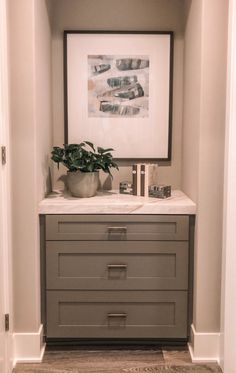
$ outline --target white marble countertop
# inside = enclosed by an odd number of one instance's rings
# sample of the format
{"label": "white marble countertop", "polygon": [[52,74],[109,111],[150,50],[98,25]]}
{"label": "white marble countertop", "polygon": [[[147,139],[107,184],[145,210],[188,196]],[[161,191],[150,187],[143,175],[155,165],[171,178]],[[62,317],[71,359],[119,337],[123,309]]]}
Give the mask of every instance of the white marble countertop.
{"label": "white marble countertop", "polygon": [[39,203],[38,212],[40,214],[183,214],[187,215],[196,214],[196,204],[182,192],[178,190],[173,190],[171,197],[164,199],[160,199],[148,197],[139,197],[131,195],[119,194],[118,191],[109,191],[97,192],[96,196],[89,198],[76,198],[64,192],[56,191],[52,193],[46,198]]}

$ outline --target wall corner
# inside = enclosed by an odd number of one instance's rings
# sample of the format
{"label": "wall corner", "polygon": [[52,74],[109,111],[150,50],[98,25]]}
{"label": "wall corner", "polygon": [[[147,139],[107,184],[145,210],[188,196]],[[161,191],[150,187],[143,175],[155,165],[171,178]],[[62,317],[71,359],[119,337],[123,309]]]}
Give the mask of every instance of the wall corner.
{"label": "wall corner", "polygon": [[34,333],[13,333],[13,345],[14,367],[18,363],[28,363],[41,362],[45,351],[45,344],[43,340],[43,325],[40,325],[39,330]]}
{"label": "wall corner", "polygon": [[198,363],[205,362],[203,363],[211,362],[215,362],[219,363],[220,349],[220,333],[208,333],[196,332],[194,325],[192,323],[191,328],[190,339],[190,343],[188,344],[189,350],[191,357],[193,363]]}

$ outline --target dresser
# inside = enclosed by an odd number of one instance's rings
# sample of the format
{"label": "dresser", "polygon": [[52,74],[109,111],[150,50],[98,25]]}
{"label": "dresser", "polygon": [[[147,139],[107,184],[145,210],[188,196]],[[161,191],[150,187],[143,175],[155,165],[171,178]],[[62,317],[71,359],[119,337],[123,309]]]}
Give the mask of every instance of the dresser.
{"label": "dresser", "polygon": [[196,205],[180,191],[174,191],[172,197],[167,200],[121,195],[114,192],[101,193],[91,199],[78,199],[58,193],[50,196],[41,202],[39,208],[41,228],[41,254],[42,316],[47,341],[89,340],[98,341],[112,340],[119,341],[137,340],[183,341],[188,339],[188,332],[191,321],[194,217],[196,210]]}

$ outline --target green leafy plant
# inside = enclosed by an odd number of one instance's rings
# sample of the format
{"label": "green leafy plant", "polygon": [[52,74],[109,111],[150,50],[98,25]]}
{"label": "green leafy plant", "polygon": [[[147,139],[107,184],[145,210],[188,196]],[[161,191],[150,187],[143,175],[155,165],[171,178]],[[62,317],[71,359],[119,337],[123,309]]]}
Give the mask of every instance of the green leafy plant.
{"label": "green leafy plant", "polygon": [[101,168],[105,173],[109,173],[112,177],[110,170],[112,168],[118,169],[118,165],[114,162],[112,154],[111,155],[112,148],[105,149],[100,147],[95,148],[94,144],[88,141],[84,141],[79,144],[64,144],[64,148],[58,147],[53,147],[51,154],[51,159],[57,164],[59,169],[60,163],[64,165],[70,172],[74,172],[79,170],[82,172],[93,172],[97,171]]}

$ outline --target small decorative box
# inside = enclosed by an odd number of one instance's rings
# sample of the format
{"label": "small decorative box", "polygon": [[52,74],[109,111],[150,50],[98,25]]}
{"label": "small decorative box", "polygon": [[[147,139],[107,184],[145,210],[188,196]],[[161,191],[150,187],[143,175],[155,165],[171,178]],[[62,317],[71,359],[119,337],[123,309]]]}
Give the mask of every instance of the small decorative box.
{"label": "small decorative box", "polygon": [[152,197],[159,198],[163,198],[161,199],[167,198],[171,196],[171,186],[169,185],[152,185],[150,186],[149,187],[149,196]]}
{"label": "small decorative box", "polygon": [[123,181],[119,183],[121,184],[120,185],[119,190],[121,194],[131,194],[132,196],[133,192],[133,186],[132,182],[128,181]]}

